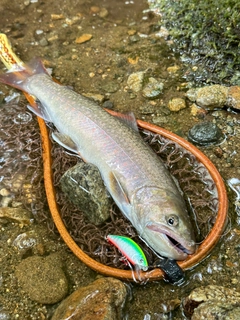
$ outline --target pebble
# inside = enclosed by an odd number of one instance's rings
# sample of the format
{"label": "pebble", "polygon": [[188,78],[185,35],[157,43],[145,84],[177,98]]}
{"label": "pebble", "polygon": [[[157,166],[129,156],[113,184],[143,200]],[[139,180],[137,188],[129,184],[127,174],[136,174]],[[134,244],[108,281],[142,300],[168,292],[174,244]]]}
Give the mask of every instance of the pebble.
{"label": "pebble", "polygon": [[154,106],[150,104],[146,104],[148,105],[140,105],[139,107],[139,111],[143,114],[152,114],[154,113],[156,109],[155,106]]}
{"label": "pebble", "polygon": [[85,287],[80,288],[74,292],[61,303],[56,310],[51,320],[83,319],[86,320],[105,320],[122,319],[122,309],[126,300],[127,292],[126,286],[119,280],[112,278],[99,278],[91,284]]}
{"label": "pebble", "polygon": [[92,93],[83,93],[82,95],[95,101],[95,102],[102,103],[104,100],[104,95]]}
{"label": "pebble", "polygon": [[100,16],[98,17],[105,18],[107,17],[109,13],[107,9],[105,8],[101,8],[101,9],[98,14]]}
{"label": "pebble", "polygon": [[154,99],[158,97],[162,93],[164,85],[162,82],[160,82],[156,79],[152,77],[150,77],[146,86],[144,87],[142,91],[142,95],[146,98],[150,99]]}
{"label": "pebble", "polygon": [[62,263],[60,255],[52,254],[46,257],[32,256],[25,259],[16,267],[16,276],[19,282],[20,287],[27,293],[30,299],[39,303],[44,304],[53,304],[58,302],[62,300],[66,295],[68,291],[68,282],[62,268]]}
{"label": "pebble", "polygon": [[228,91],[227,102],[227,106],[240,110],[240,86],[231,86]]}
{"label": "pebble", "polygon": [[38,233],[34,230],[30,230],[30,231],[25,232],[18,235],[12,242],[12,244],[18,251],[22,256],[31,251],[32,253],[42,255],[45,253],[45,249],[40,234]]}
{"label": "pebble", "polygon": [[79,37],[75,39],[75,43],[80,44],[88,41],[92,39],[92,34],[84,34]]}
{"label": "pebble", "polygon": [[48,46],[48,42],[46,38],[44,37],[45,38],[41,38],[39,41],[39,45],[43,47]]}
{"label": "pebble", "polygon": [[81,162],[64,173],[60,181],[62,190],[66,194],[70,201],[74,203],[83,213],[90,222],[96,225],[98,225],[106,221],[109,217],[110,211],[112,204],[112,200],[109,195],[104,184],[101,176],[99,171],[96,166],[86,163]]}
{"label": "pebble", "polygon": [[32,221],[33,223],[33,218],[30,212],[24,209],[20,208],[5,207],[1,207],[0,210],[0,218],[4,218],[4,219],[17,222],[24,225],[29,225]]}
{"label": "pebble", "polygon": [[223,140],[223,135],[221,131],[217,126],[217,125],[209,121],[207,122],[208,121],[200,123],[199,123],[194,126],[189,130],[188,135],[188,139],[193,143],[199,145],[209,145],[219,143]]}
{"label": "pebble", "polygon": [[181,68],[177,65],[173,65],[175,66],[171,66],[167,68],[167,71],[171,74],[176,74],[180,69]]}
{"label": "pebble", "polygon": [[140,72],[133,73],[128,77],[127,84],[131,90],[135,91],[133,92],[137,92],[141,91],[143,83],[144,77],[145,72],[144,71],[140,71]]}
{"label": "pebble", "polygon": [[200,110],[200,109],[194,102],[190,107],[190,109],[191,115],[196,116],[197,116]]}
{"label": "pebble", "polygon": [[103,105],[103,108],[106,108],[111,110],[112,108],[113,110],[114,105],[112,101],[108,100],[107,100],[103,103],[102,107]]}
{"label": "pebble", "polygon": [[187,97],[190,101],[195,102],[200,106],[209,109],[222,108],[225,106],[236,109],[240,110],[240,86],[233,86],[229,87],[218,85],[211,85],[213,86],[208,86],[200,88],[193,88],[187,91],[186,94]]}
{"label": "pebble", "polygon": [[51,14],[51,19],[54,20],[60,20],[65,18],[63,14]]}
{"label": "pebble", "polygon": [[118,91],[120,87],[118,83],[111,81],[107,82],[106,83],[101,85],[102,89],[107,92],[110,93],[114,93]]}
{"label": "pebble", "polygon": [[201,88],[197,89],[196,101],[199,106],[208,108],[212,109],[217,108],[221,108],[226,104],[227,98],[227,94],[228,90],[227,87],[226,87],[219,85],[211,85],[213,86],[208,86]]}
{"label": "pebble", "polygon": [[180,98],[174,98],[169,101],[168,106],[169,110],[173,112],[177,112],[181,110],[186,108],[186,103],[184,99]]}
{"label": "pebble", "polygon": [[188,297],[184,300],[183,307],[184,311],[187,316],[191,316],[191,320],[199,320],[204,319],[213,320],[217,319],[222,320],[229,320],[240,319],[240,306],[239,308],[240,300],[240,292],[238,292],[234,289],[230,289],[222,286],[210,285],[206,287],[200,287],[193,290]]}
{"label": "pebble", "polygon": [[161,126],[167,123],[168,121],[165,116],[154,116],[152,119],[152,121],[153,123],[158,125]]}

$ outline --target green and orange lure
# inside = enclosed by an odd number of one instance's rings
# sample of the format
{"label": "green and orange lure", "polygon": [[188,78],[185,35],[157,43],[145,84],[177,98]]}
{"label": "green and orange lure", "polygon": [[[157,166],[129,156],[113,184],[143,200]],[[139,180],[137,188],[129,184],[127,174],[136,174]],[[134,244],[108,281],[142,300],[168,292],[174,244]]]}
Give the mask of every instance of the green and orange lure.
{"label": "green and orange lure", "polygon": [[118,249],[129,262],[134,266],[144,271],[148,270],[148,263],[145,255],[143,251],[137,243],[130,238],[129,238],[125,236],[113,235],[109,235],[108,234],[107,239],[111,244],[115,245]]}

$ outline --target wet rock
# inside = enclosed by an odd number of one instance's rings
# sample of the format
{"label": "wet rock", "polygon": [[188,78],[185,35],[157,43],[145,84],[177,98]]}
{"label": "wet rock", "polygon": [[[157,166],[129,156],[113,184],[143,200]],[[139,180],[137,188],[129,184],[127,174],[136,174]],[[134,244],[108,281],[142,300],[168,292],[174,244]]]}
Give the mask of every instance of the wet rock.
{"label": "wet rock", "polygon": [[69,319],[74,320],[82,319],[87,320],[105,320],[122,319],[121,315],[123,306],[126,298],[127,292],[125,285],[119,280],[112,278],[100,278],[88,286],[80,288],[73,293],[62,302],[56,310],[51,320],[65,320]]}
{"label": "wet rock", "polygon": [[190,129],[188,135],[189,141],[190,141],[195,144],[201,145],[205,145],[216,144],[221,142],[223,138],[223,135],[221,131],[217,126],[217,125],[211,122],[205,122],[197,124],[195,126]]}
{"label": "wet rock", "polygon": [[197,89],[190,89],[186,94],[186,95],[192,102],[196,101],[197,104],[202,107],[210,109],[219,108],[221,108],[226,104],[227,100],[228,88],[224,86],[218,85],[211,85],[213,86],[208,86]]}
{"label": "wet rock", "polygon": [[16,248],[21,255],[23,255],[30,251],[34,254],[38,254],[42,255],[46,252],[45,251],[41,236],[34,230],[31,230],[20,234],[12,241],[12,245]]}
{"label": "wet rock", "polygon": [[154,99],[156,98],[162,93],[164,85],[162,82],[160,82],[154,78],[150,77],[147,85],[143,88],[142,95],[146,98],[150,99]]}
{"label": "wet rock", "polygon": [[191,115],[196,116],[198,115],[200,109],[194,102],[190,107],[190,109]]}
{"label": "wet rock", "polygon": [[90,222],[96,225],[98,225],[102,223],[108,219],[110,210],[111,209],[112,201],[105,187],[101,176],[99,171],[96,167],[91,164],[84,163],[80,163],[75,166],[67,171],[62,177],[60,181],[62,190],[68,197],[85,215]]}
{"label": "wet rock", "polygon": [[30,299],[39,303],[46,304],[53,304],[58,302],[62,300],[66,295],[68,291],[68,282],[62,268],[61,258],[53,253],[47,257],[32,256],[23,260],[16,268],[16,275],[18,279],[20,287],[29,295]]}
{"label": "wet rock", "polygon": [[102,108],[113,109],[114,105],[112,101],[108,100],[104,102],[102,106],[104,107]]}
{"label": "wet rock", "polygon": [[95,101],[99,103],[102,103],[104,100],[104,95],[92,93],[83,93],[82,95]]}
{"label": "wet rock", "polygon": [[137,42],[141,40],[139,39],[141,39],[139,35],[135,34],[129,37],[129,41],[132,43],[136,43]]}
{"label": "wet rock", "polygon": [[140,72],[133,73],[128,77],[127,84],[131,90],[133,90],[135,92],[139,92],[142,88],[144,77],[145,72],[144,71],[140,71]]}
{"label": "wet rock", "polygon": [[0,310],[0,320],[10,320],[11,318],[9,314],[3,310]]}
{"label": "wet rock", "polygon": [[88,41],[92,39],[92,34],[84,34],[79,37],[75,39],[75,43],[80,44]]}
{"label": "wet rock", "polygon": [[118,91],[120,87],[118,83],[111,81],[107,82],[106,83],[101,85],[102,89],[107,92],[110,93],[114,93]]}
{"label": "wet rock", "polygon": [[47,46],[48,46],[48,42],[46,38],[44,37],[40,39],[39,42],[40,46],[44,47]]}
{"label": "wet rock", "polygon": [[190,101],[195,102],[197,97],[197,93],[198,89],[194,88],[191,89],[190,89],[186,92],[186,96]]}
{"label": "wet rock", "polygon": [[240,86],[231,86],[228,91],[227,102],[227,106],[240,110]]}
{"label": "wet rock", "polygon": [[194,289],[188,297],[184,301],[183,305],[184,311],[187,316],[191,316],[191,320],[198,320],[203,319],[216,320],[214,319],[224,320],[228,319],[229,320],[240,319],[240,306],[239,308],[240,300],[240,293],[233,289],[226,288],[222,286],[210,285],[206,287],[201,287]]}
{"label": "wet rock", "polygon": [[186,103],[184,99],[180,98],[174,98],[170,100],[168,104],[168,108],[173,112],[177,112],[181,110],[186,108]]}
{"label": "wet rock", "polygon": [[180,69],[180,67],[176,65],[172,66],[171,66],[167,68],[167,71],[171,74],[176,74]]}
{"label": "wet rock", "polygon": [[156,109],[155,106],[154,106],[150,104],[148,105],[143,105],[139,106],[139,111],[143,114],[152,114],[154,113]]}
{"label": "wet rock", "polygon": [[98,14],[100,16],[98,17],[105,18],[107,17],[109,13],[107,9],[105,8],[101,8],[101,9]]}
{"label": "wet rock", "polygon": [[166,117],[164,116],[154,116],[152,119],[152,121],[153,123],[161,126],[167,123],[168,121]]}
{"label": "wet rock", "polygon": [[5,207],[1,207],[0,210],[0,219],[3,218],[8,221],[14,221],[24,225],[27,225],[33,222],[33,218],[30,212],[24,209],[20,208]]}

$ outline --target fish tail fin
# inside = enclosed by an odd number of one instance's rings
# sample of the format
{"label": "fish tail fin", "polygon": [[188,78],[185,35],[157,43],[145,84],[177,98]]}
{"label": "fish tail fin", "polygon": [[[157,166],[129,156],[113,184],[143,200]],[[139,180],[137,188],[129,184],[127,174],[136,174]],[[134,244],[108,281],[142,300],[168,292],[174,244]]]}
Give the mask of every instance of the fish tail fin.
{"label": "fish tail fin", "polygon": [[36,74],[46,73],[47,75],[47,72],[42,62],[39,58],[35,58],[27,64],[22,63],[21,65],[17,64],[13,65],[12,67],[7,73],[0,75],[0,82],[6,84],[23,91],[27,91],[24,85],[25,84],[25,80],[29,77]]}
{"label": "fish tail fin", "polygon": [[5,66],[8,70],[7,74],[0,75],[0,82],[6,84],[24,91],[24,81],[30,76],[41,73],[47,73],[47,72],[42,63],[40,59],[38,58],[33,59],[29,64],[25,64],[13,51],[10,43],[6,35],[0,32],[0,59]]}

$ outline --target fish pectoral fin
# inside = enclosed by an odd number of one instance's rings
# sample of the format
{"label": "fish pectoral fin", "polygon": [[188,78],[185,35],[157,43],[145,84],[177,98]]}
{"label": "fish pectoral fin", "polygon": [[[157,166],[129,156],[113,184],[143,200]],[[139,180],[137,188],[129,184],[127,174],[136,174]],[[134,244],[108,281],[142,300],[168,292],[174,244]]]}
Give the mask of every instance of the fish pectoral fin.
{"label": "fish pectoral fin", "polygon": [[124,188],[122,184],[118,178],[116,173],[113,171],[111,171],[110,174],[110,190],[113,197],[123,209],[124,210],[124,214],[128,217],[128,215],[129,209],[131,204],[126,190]]}
{"label": "fish pectoral fin", "polygon": [[61,133],[57,131],[56,131],[52,133],[52,138],[59,144],[68,150],[79,154],[78,150],[76,145],[70,137]]}
{"label": "fish pectoral fin", "polygon": [[118,117],[117,118],[128,126],[132,128],[134,130],[138,132],[138,127],[136,119],[133,112],[119,113],[121,112],[114,112],[114,116]]}
{"label": "fish pectoral fin", "polygon": [[52,121],[49,114],[47,113],[47,109],[39,102],[37,102],[37,101],[33,99],[33,103],[31,105],[27,105],[28,109],[38,116],[38,117],[42,118],[46,121],[48,122],[52,122]]}

